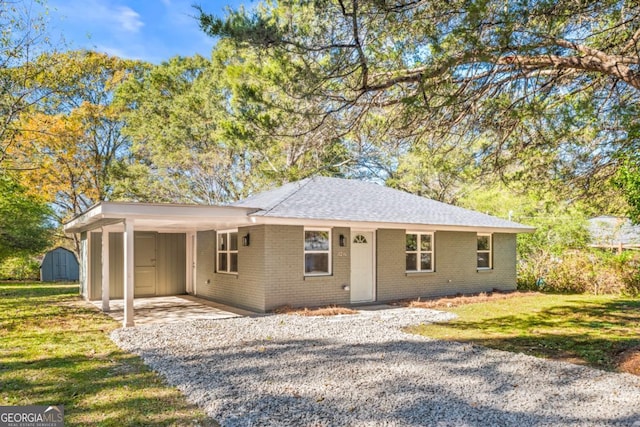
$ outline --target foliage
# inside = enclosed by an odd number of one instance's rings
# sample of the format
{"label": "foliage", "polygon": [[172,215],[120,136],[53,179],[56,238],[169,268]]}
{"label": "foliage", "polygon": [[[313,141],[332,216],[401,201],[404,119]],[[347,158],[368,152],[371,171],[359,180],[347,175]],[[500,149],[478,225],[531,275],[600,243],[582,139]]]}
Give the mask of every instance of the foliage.
{"label": "foliage", "polygon": [[65,406],[65,425],[131,426],[136,425],[211,426],[218,425],[195,406],[186,402],[184,397],[177,389],[167,386],[165,382],[145,365],[139,357],[121,351],[109,338],[108,333],[118,327],[118,323],[89,306],[78,298],[78,285],[25,283],[21,284],[0,284],[0,363],[5,369],[0,370],[0,399],[4,405],[49,404],[61,404]]}
{"label": "foliage", "polygon": [[544,252],[535,253],[524,259],[520,260],[518,267],[518,289],[541,290],[549,292],[570,293],[611,294],[622,294],[635,297],[640,295],[640,254],[631,253],[613,254],[607,251],[595,250],[583,250],[579,251],[568,251],[560,255],[554,255]]}
{"label": "foliage", "polygon": [[51,212],[45,203],[38,197],[28,193],[28,189],[19,184],[14,177],[0,173],[0,262],[8,257],[35,254],[42,251],[49,246],[52,232],[49,220]]}
{"label": "foliage", "polygon": [[530,189],[520,189],[518,185],[507,186],[500,182],[495,182],[485,179],[479,183],[462,187],[461,197],[458,203],[463,206],[503,218],[512,220],[526,224],[536,228],[534,233],[519,234],[517,238],[519,259],[523,259],[543,253],[545,257],[553,256],[561,254],[568,250],[585,248],[589,240],[587,225],[588,212],[585,203],[572,203],[562,200],[561,196],[546,192],[537,192]]}
{"label": "foliage", "polygon": [[122,171],[125,179],[116,190],[127,197],[155,201],[194,202],[212,204],[237,199],[247,191],[248,178],[252,173],[252,154],[245,149],[242,141],[226,135],[225,129],[230,123],[230,117],[226,108],[223,90],[220,86],[220,71],[212,68],[211,63],[202,57],[196,56],[191,58],[176,57],[167,62],[149,69],[141,79],[131,78],[118,92],[118,103],[128,107],[125,131],[133,140],[132,151],[139,160],[134,166]]}
{"label": "foliage", "polygon": [[621,189],[627,201],[629,208],[628,213],[631,220],[636,224],[640,224],[640,159],[636,154],[635,156],[627,158],[622,167],[618,172],[615,178],[615,182],[618,188]]}
{"label": "foliage", "polygon": [[18,121],[19,116],[47,95],[45,92],[39,92],[25,83],[37,78],[46,71],[48,64],[44,62],[36,63],[34,59],[44,51],[55,51],[47,36],[45,16],[33,14],[34,5],[39,5],[44,2],[36,0],[0,1],[0,169],[15,168],[11,163],[10,148],[16,143],[15,137],[21,130]]}
{"label": "foliage", "polygon": [[285,135],[294,129],[304,127],[296,116],[288,114],[293,102],[278,91],[274,81],[288,82],[289,77],[286,63],[272,60],[265,61],[250,50],[236,52],[230,44],[220,41],[210,60],[197,56],[185,58],[177,57],[150,69],[139,79],[135,76],[120,88],[117,94],[117,103],[127,109],[125,131],[133,141],[132,150],[138,161],[131,167],[123,169],[118,193],[127,198],[206,203],[211,204],[236,200],[273,183],[300,179],[312,174],[341,174],[341,166],[348,163],[342,140],[326,126],[315,132],[300,133],[293,137]]}
{"label": "foliage", "polygon": [[144,65],[135,61],[125,60],[99,53],[84,51],[71,51],[62,53],[43,54],[35,62],[36,66],[47,64],[46,71],[24,84],[40,95],[39,102],[20,115],[21,131],[15,136],[16,142],[9,150],[16,166],[22,170],[21,179],[32,191],[42,195],[55,206],[55,213],[60,221],[71,218],[99,201],[109,199],[112,189],[112,171],[119,163],[127,161],[129,141],[121,132],[123,123],[120,112],[112,103],[114,91],[128,75],[139,72]]}
{"label": "foliage", "polygon": [[[627,350],[638,348],[640,341],[637,331],[640,326],[640,300],[616,296],[570,295],[536,295],[496,301],[466,305],[449,309],[458,315],[457,319],[446,323],[420,326],[412,328],[412,332],[435,338],[474,343],[493,348],[541,357],[580,363],[607,370],[621,370],[619,354]],[[640,376],[640,370],[630,371]]]}
{"label": "foliage", "polygon": [[11,257],[0,262],[0,280],[39,280],[40,274],[40,263],[31,256],[29,254],[17,257]]}
{"label": "foliage", "polygon": [[[418,153],[419,158],[410,159],[408,171],[420,178],[419,165],[429,164],[433,156],[438,163],[450,146],[461,152],[444,168],[438,167],[426,178],[407,184],[421,192],[438,194],[438,188],[429,188],[434,176],[455,192],[455,186],[449,185],[466,158],[483,171],[499,173],[506,179],[549,188],[571,198],[599,195],[590,201],[606,208],[613,192],[606,183],[619,166],[618,154],[636,151],[640,81],[638,77],[640,28],[640,4],[622,0],[600,0],[591,2],[557,1],[430,1],[323,0],[306,2],[268,1],[249,11],[242,9],[219,19],[200,10],[200,25],[207,34],[235,42],[239,49],[259,49],[260,56],[287,63],[290,77],[286,83],[274,81],[287,97],[298,102],[289,113],[314,118],[298,134],[333,119],[338,133],[356,141],[369,136],[365,143],[377,146],[375,152],[394,152],[393,147],[401,146],[400,154]],[[377,169],[378,176],[386,178],[387,169]],[[408,172],[401,168],[398,172],[399,179]]]}

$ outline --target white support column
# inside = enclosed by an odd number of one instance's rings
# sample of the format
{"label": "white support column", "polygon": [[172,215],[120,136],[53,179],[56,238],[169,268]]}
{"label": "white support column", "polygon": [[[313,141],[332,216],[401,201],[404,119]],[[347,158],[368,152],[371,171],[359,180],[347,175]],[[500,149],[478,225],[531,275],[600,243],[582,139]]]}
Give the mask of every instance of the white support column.
{"label": "white support column", "polygon": [[110,307],[109,303],[110,297],[109,293],[110,289],[109,260],[109,232],[104,226],[102,229],[102,256],[101,254],[102,262],[102,308],[103,312],[110,312]]}
{"label": "white support column", "polygon": [[124,233],[123,237],[124,251],[124,307],[124,314],[123,327],[130,327],[134,326],[134,311],[133,307],[134,293],[134,270],[135,266],[134,261],[134,221],[128,218],[124,223]]}
{"label": "white support column", "polygon": [[193,284],[194,280],[194,250],[193,246],[195,232],[187,232],[185,236],[186,240],[186,291],[190,294],[194,294],[194,288]]}

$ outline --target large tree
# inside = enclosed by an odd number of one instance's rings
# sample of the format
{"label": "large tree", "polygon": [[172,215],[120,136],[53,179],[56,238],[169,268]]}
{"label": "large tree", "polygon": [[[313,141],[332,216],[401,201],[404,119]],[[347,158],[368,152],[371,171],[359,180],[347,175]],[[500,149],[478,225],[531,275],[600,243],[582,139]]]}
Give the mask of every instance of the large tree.
{"label": "large tree", "polygon": [[28,192],[26,188],[18,183],[14,176],[4,173],[0,173],[0,262],[9,257],[37,254],[47,248],[51,242],[53,228],[50,222],[50,210],[42,199]]}
{"label": "large tree", "polygon": [[342,164],[349,163],[339,136],[325,127],[311,130],[294,136],[289,134],[293,129],[306,127],[314,118],[286,114],[296,102],[285,96],[272,79],[277,79],[283,84],[290,84],[285,62],[260,58],[252,50],[236,51],[228,42],[222,41],[215,47],[211,60],[200,57],[176,57],[147,71],[143,78],[132,78],[118,90],[117,102],[127,109],[125,131],[133,140],[132,150],[138,161],[124,171],[119,187],[120,197],[161,201],[194,202],[212,204],[236,200],[264,187],[277,183],[302,178],[311,173],[340,174]]}
{"label": "large tree", "polygon": [[10,150],[21,130],[18,120],[21,113],[30,108],[47,96],[47,92],[35,89],[30,83],[45,72],[49,64],[42,61],[36,64],[36,58],[44,52],[55,50],[46,33],[46,18],[34,10],[40,10],[43,2],[35,0],[17,0],[13,1],[0,1],[0,170],[13,169],[17,166],[11,163]]}
{"label": "large tree", "polygon": [[19,117],[20,131],[14,137],[15,141],[9,149],[15,167],[21,170],[20,176],[24,184],[53,204],[58,220],[63,221],[85,210],[98,201],[109,200],[113,189],[113,172],[120,168],[120,164],[128,161],[130,140],[121,132],[124,125],[121,109],[113,105],[114,90],[130,75],[141,72],[145,64],[90,51],[70,51],[62,53],[43,54],[34,62],[37,67],[43,63],[47,64],[46,70],[25,84],[39,98],[38,102],[22,112]]}
{"label": "large tree", "polygon": [[[220,19],[201,10],[200,25],[209,35],[232,39],[240,46],[253,46],[273,58],[287,58],[299,84],[285,87],[292,98],[304,99],[313,105],[323,105],[322,117],[335,117],[341,133],[359,135],[364,127],[371,126],[371,117],[388,117],[373,135],[380,141],[409,141],[404,152],[415,154],[427,147],[425,162],[435,152],[465,146],[464,152],[483,170],[498,171],[506,178],[546,184],[574,196],[599,192],[618,167],[619,154],[638,149],[638,136],[630,130],[637,126],[640,85],[640,4],[634,1],[614,0],[583,1],[413,0],[320,0],[301,2],[287,1],[267,2],[250,11],[240,10]],[[298,109],[298,114],[309,114],[307,109]]]}

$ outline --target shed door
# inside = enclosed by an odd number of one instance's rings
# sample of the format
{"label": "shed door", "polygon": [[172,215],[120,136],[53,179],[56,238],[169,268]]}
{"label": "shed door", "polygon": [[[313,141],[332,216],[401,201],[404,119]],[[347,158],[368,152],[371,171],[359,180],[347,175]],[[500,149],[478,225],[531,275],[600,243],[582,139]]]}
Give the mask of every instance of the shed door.
{"label": "shed door", "polygon": [[67,280],[68,277],[67,272],[67,253],[61,250],[53,251],[53,255],[54,275],[53,280]]}
{"label": "shed door", "polygon": [[351,302],[368,302],[374,300],[374,243],[373,245],[374,233],[371,231],[352,231],[351,236]]}
{"label": "shed door", "polygon": [[149,233],[139,232],[135,234],[134,249],[135,273],[135,281],[134,294],[136,297],[145,296],[152,296],[156,294],[156,233]]}

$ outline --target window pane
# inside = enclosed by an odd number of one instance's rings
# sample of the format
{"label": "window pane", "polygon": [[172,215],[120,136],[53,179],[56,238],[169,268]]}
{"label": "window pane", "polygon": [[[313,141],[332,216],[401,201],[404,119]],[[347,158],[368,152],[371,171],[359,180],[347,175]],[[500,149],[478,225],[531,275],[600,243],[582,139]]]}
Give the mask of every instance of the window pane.
{"label": "window pane", "polygon": [[421,270],[432,270],[432,260],[431,253],[422,253],[421,256]]}
{"label": "window pane", "polygon": [[227,242],[227,237],[228,237],[226,233],[222,233],[218,235],[218,249],[221,250],[226,250],[228,249]]}
{"label": "window pane", "polygon": [[231,253],[230,256],[230,270],[228,271],[236,273],[238,272],[238,254],[236,253]]}
{"label": "window pane", "polygon": [[421,250],[424,251],[431,251],[432,245],[431,238],[433,237],[430,235],[421,235]]}
{"label": "window pane", "polygon": [[416,271],[417,269],[417,254],[413,253],[407,253],[406,256],[406,271]]}
{"label": "window pane", "polygon": [[329,273],[329,266],[328,262],[329,258],[328,254],[322,253],[314,253],[312,254],[305,254],[305,273]]}
{"label": "window pane", "polygon": [[305,250],[312,250],[316,251],[323,250],[329,250],[329,233],[326,231],[305,231]]}
{"label": "window pane", "polygon": [[227,254],[225,253],[219,253],[219,258],[218,271],[227,271]]}
{"label": "window pane", "polygon": [[490,254],[487,252],[477,253],[477,267],[480,268],[489,268],[490,264],[489,262]]}
{"label": "window pane", "polygon": [[489,250],[490,248],[490,236],[477,236],[477,250]]}
{"label": "window pane", "polygon": [[416,251],[417,249],[417,235],[415,234],[407,234],[406,237],[406,251]]}
{"label": "window pane", "polygon": [[229,233],[229,244],[230,250],[238,250],[238,233],[236,232],[232,232],[234,233]]}

